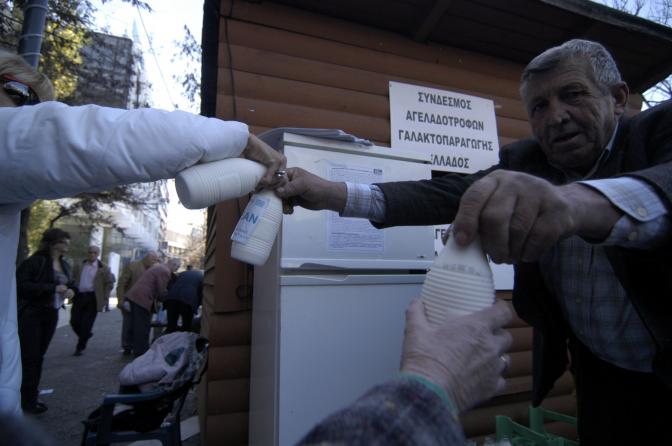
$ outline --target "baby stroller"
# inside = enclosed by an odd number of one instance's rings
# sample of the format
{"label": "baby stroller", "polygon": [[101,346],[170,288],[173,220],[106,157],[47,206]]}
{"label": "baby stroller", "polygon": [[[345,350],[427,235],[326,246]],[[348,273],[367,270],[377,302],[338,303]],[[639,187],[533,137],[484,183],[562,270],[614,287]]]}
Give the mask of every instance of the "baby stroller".
{"label": "baby stroller", "polygon": [[102,404],[83,421],[85,427],[81,446],[98,445],[155,439],[161,441],[164,446],[177,446],[181,444],[180,413],[190,389],[199,382],[207,366],[208,339],[193,333],[177,332],[162,336],[153,343],[150,350],[127,365],[120,374],[120,385],[119,394],[105,396]]}

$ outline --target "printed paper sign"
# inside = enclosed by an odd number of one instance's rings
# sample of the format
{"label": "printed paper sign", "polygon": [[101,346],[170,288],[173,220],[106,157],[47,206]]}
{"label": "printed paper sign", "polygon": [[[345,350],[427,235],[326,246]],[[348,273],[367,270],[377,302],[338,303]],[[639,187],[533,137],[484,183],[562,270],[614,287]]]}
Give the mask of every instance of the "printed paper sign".
{"label": "printed paper sign", "polygon": [[237,224],[230,239],[245,244],[253,233],[263,214],[270,202],[270,198],[265,198],[254,195],[245,210],[243,215]]}
{"label": "printed paper sign", "polygon": [[394,82],[389,82],[391,132],[391,147],[406,150],[416,150],[431,156],[433,170],[437,170],[464,173],[472,173],[489,167],[498,162],[499,149],[494,104],[491,100],[463,94],[421,86]]}
{"label": "printed paper sign", "polygon": [[[335,212],[330,212],[327,221],[327,231],[328,247],[329,251],[372,252],[382,253],[384,249],[384,232],[373,227],[367,219],[357,218],[341,217]],[[350,165],[334,165],[328,168],[328,179],[332,181],[346,181],[367,184],[382,182],[384,178],[382,169],[370,167]]]}

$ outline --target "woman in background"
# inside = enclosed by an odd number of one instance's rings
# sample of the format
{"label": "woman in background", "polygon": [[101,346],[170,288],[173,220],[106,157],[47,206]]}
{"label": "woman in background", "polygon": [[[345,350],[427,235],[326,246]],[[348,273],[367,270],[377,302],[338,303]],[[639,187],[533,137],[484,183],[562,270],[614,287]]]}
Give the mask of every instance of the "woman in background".
{"label": "woman in background", "polygon": [[65,299],[71,299],[74,295],[73,284],[70,266],[63,257],[69,251],[70,235],[61,229],[53,228],[44,232],[38,251],[21,263],[17,271],[18,325],[21,350],[21,358],[23,366],[21,392],[21,404],[24,412],[36,414],[47,410],[47,406],[38,400],[38,387],[42,370],[43,359],[53,336],[58,322],[58,311],[63,305]]}

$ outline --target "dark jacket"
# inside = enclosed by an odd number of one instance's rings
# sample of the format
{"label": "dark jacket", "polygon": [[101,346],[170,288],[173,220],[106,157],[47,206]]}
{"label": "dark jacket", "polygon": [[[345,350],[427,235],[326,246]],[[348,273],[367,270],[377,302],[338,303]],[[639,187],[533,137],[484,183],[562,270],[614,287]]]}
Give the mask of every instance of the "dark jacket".
{"label": "dark jacket", "polygon": [[[38,251],[23,262],[19,267],[16,274],[17,280],[18,311],[27,306],[50,308],[53,304],[53,298],[55,293],[55,289],[58,284],[55,280],[51,257],[48,252],[42,251]],[[61,256],[60,260],[63,271],[68,278],[66,285],[76,291],[72,276],[70,265]]]}
{"label": "dark jacket", "polygon": [[165,301],[171,300],[178,301],[190,305],[195,313],[201,302],[202,297],[203,271],[194,269],[182,272],[178,275],[176,280],[173,285],[169,288]]}
{"label": "dark jacket", "polygon": [[[492,168],[466,177],[451,175],[433,180],[380,184],[386,199],[387,210],[386,221],[380,227],[414,224],[419,225],[450,223],[454,219],[462,193],[475,181],[495,169],[506,169],[524,172],[546,179],[555,184],[562,184],[564,176],[549,164],[535,140],[525,140],[503,147],[500,153],[500,163]],[[672,294],[672,252],[669,240],[666,245],[654,251],[647,251],[610,247],[605,250],[612,266],[635,308],[655,341],[657,352],[653,364],[654,374],[672,388],[672,300],[666,298]],[[672,102],[668,102],[638,114],[634,117],[621,119],[612,151],[606,163],[599,169],[594,178],[607,178],[626,174],[642,180],[652,186],[672,215]],[[533,405],[539,405],[559,376],[565,372],[568,363],[567,352],[568,328],[552,291],[546,288],[537,263],[522,263],[515,266],[515,274],[513,299],[516,310],[520,316],[534,327],[533,392]]]}

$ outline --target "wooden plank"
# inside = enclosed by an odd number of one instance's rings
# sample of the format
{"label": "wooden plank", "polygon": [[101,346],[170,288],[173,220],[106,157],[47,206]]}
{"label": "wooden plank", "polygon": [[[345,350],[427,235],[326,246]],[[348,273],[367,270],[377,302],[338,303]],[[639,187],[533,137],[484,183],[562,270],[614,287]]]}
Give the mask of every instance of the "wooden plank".
{"label": "wooden plank", "polygon": [[[364,70],[376,73],[384,73],[436,83],[446,83],[449,79],[456,87],[471,91],[478,91],[486,85],[495,86],[500,95],[514,99],[518,94],[518,80],[504,79],[493,74],[475,72],[469,67],[454,67],[419,61],[411,61],[407,58],[317,38],[232,20],[229,24],[229,36],[231,45],[240,45],[292,56],[301,57]],[[226,59],[220,58],[218,64]],[[237,63],[234,57],[234,68]]]}
{"label": "wooden plank", "polygon": [[514,328],[506,330],[511,334],[513,339],[511,348],[508,350],[511,352],[530,351],[532,348],[532,335],[533,331],[532,327],[524,327],[522,328]]}
{"label": "wooden plank", "polygon": [[236,345],[248,345],[251,341],[251,328],[252,312],[248,310],[238,312],[216,313],[211,316],[211,328],[209,332],[209,338],[211,345],[219,346]]}
{"label": "wooden plank", "polygon": [[506,379],[506,387],[502,394],[503,395],[508,395],[525,393],[526,397],[532,389],[532,376],[527,375],[527,376],[512,377]]}
{"label": "wooden plank", "polygon": [[431,42],[424,44],[411,41],[404,35],[367,26],[348,21],[272,3],[257,4],[237,1],[233,17],[241,20],[306,35],[382,52],[410,58],[415,60],[451,66],[468,66],[477,71],[490,72],[497,72],[500,77],[518,81],[522,67],[509,61]]}
{"label": "wooden plank", "polygon": [[[236,96],[254,99],[261,99],[274,102],[290,104],[380,118],[389,119],[389,101],[386,95],[384,96],[322,85],[316,83],[284,79],[277,77],[238,71],[234,71]],[[218,91],[218,94],[231,94],[229,90]]]}
{"label": "wooden plank", "polygon": [[[261,100],[238,97],[236,101],[237,107],[235,114],[238,120],[254,125],[260,125],[273,128],[278,127],[289,127],[338,128],[354,135],[368,139],[381,140],[389,140],[389,120],[345,113],[293,105],[289,107],[285,104]],[[231,101],[229,97],[218,95],[218,116],[219,114],[220,104],[230,105]]]}
{"label": "wooden plank", "polygon": [[529,124],[527,120],[512,119],[505,117],[497,117],[497,127],[498,135],[516,139],[530,138],[531,132]]}
{"label": "wooden plank", "polygon": [[[280,127],[289,127],[338,128],[357,136],[372,140],[390,142],[390,129],[388,120],[384,119],[308,107],[278,103],[259,99],[236,97],[237,108],[234,114],[238,120],[256,126],[261,126],[273,128]],[[499,118],[497,121],[498,131],[500,135],[516,138],[526,137],[529,131],[528,124],[522,121],[505,118]],[[217,106],[219,115],[228,114],[228,107],[232,103],[231,98],[223,95],[218,95]]]}
{"label": "wooden plank", "polygon": [[248,443],[248,433],[249,415],[247,411],[244,412],[229,413],[217,415],[209,415],[206,420],[207,431],[205,435],[206,445],[243,445]]}
{"label": "wooden plank", "polygon": [[566,371],[555,383],[553,387],[549,393],[549,397],[564,395],[573,395],[575,387],[573,376],[570,371]]}
{"label": "wooden plank", "polygon": [[209,350],[209,360],[208,367],[209,381],[212,382],[222,380],[248,378],[250,375],[250,345],[240,345],[238,346],[211,346]]}
{"label": "wooden plank", "polygon": [[216,415],[230,413],[244,412],[249,410],[249,395],[250,383],[248,378],[241,379],[222,380],[216,381],[210,380],[208,387],[207,404],[207,410],[209,415]]}
{"label": "wooden plank", "polygon": [[512,377],[531,376],[532,372],[532,352],[528,350],[524,351],[512,352],[508,353],[510,360],[509,366],[504,375],[507,378]]}
{"label": "wooden plank", "polygon": [[[256,74],[270,78],[277,78],[288,81],[301,81],[305,84],[288,84],[293,88],[291,97],[283,102],[294,103],[297,99],[307,95],[303,88],[307,88],[312,91],[320,86],[334,88],[339,95],[335,97],[335,104],[324,103],[320,106],[336,109],[340,108],[349,111],[355,107],[374,108],[372,116],[389,116],[389,81],[395,81],[453,91],[477,96],[492,100],[494,104],[496,115],[528,121],[527,115],[518,97],[510,98],[483,91],[473,91],[457,88],[449,83],[433,83],[411,78],[368,72],[361,70],[289,56],[237,46],[232,46],[235,57],[235,69],[232,74],[228,65],[220,67],[218,76],[221,80],[217,93],[231,95],[231,84],[230,79],[233,74],[237,95],[270,99],[277,97],[287,98],[288,93],[282,89],[269,89],[264,85],[249,85],[245,79],[238,80],[240,73]],[[496,85],[486,89],[498,93]],[[364,93],[368,96],[358,96],[356,92]]]}
{"label": "wooden plank", "polygon": [[[231,243],[230,237],[218,236],[215,247],[216,252],[215,269],[216,276],[214,303],[213,312],[223,312],[247,310],[251,308],[251,299],[240,298],[237,293],[239,287],[246,286],[249,278],[247,265],[230,257]],[[231,200],[217,205],[218,216],[217,223],[217,234],[232,234],[240,215],[246,204],[246,200]]]}

